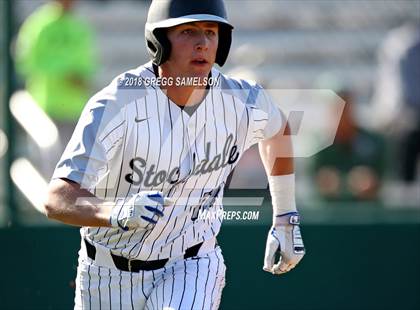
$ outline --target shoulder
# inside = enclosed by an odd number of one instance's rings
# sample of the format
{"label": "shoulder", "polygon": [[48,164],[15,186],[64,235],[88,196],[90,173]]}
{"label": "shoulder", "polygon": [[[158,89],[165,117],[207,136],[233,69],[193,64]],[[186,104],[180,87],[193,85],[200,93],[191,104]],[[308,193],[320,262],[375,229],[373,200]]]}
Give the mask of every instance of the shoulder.
{"label": "shoulder", "polygon": [[262,89],[262,86],[257,83],[256,81],[234,77],[228,75],[221,72],[215,68],[212,69],[212,74],[215,78],[220,80],[219,85],[220,83],[221,89],[243,90],[258,89]]}
{"label": "shoulder", "polygon": [[255,81],[251,80],[242,79],[226,75],[213,68],[212,73],[217,79],[219,79],[218,83],[220,88],[223,93],[234,95],[234,96],[239,98],[244,103],[248,105],[255,105],[257,101],[258,96],[261,96],[264,91],[263,87]]}
{"label": "shoulder", "polygon": [[136,100],[138,100],[146,96],[152,89],[144,85],[143,80],[151,74],[146,64],[124,72],[115,77],[108,85],[92,96],[89,102],[92,106],[111,105],[120,107],[120,108],[125,106]]}

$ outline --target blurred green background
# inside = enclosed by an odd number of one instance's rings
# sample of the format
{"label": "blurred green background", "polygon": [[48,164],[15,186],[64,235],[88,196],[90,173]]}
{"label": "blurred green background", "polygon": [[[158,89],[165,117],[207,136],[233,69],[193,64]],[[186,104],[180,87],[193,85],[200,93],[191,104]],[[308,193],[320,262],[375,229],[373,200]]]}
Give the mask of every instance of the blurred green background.
{"label": "blurred green background", "polygon": [[[420,23],[420,1],[391,0],[381,1],[374,0],[354,1],[309,1],[226,1],[231,22],[236,26],[230,57],[222,71],[238,76],[255,79],[268,88],[324,88],[351,95],[354,121],[358,128],[372,132],[386,143],[377,158],[385,163],[382,167],[355,173],[337,166],[338,174],[332,170],[315,169],[333,155],[327,152],[296,160],[298,206],[303,218],[302,230],[307,254],[298,267],[288,274],[277,278],[262,271],[265,238],[270,224],[270,202],[266,188],[267,183],[255,147],[249,151],[233,174],[226,197],[264,197],[264,204],[257,206],[226,206],[226,211],[259,211],[258,221],[226,220],[219,237],[227,267],[227,280],[220,309],[420,309],[420,220],[419,165],[413,167],[414,180],[408,180],[400,173],[400,142],[407,129],[394,119],[401,119],[404,126],[410,119],[401,98],[393,98],[392,85],[384,90],[381,80],[388,85],[396,73],[389,69],[388,52],[399,50],[407,34],[403,25]],[[77,229],[48,221],[39,210],[39,196],[50,175],[41,163],[46,162],[45,151],[9,107],[11,95],[25,87],[25,78],[15,73],[16,42],[20,27],[27,18],[46,1],[34,0],[1,0],[0,55],[0,240],[2,247],[0,263],[2,279],[0,286],[0,309],[69,309],[73,307],[73,283],[76,273],[79,236]],[[143,34],[148,1],[97,1],[76,1],[73,14],[91,25],[95,36],[98,69],[89,82],[91,95],[103,87],[117,74],[148,61]],[[345,184],[371,184],[365,180],[373,180],[369,191],[355,193],[355,186],[342,189]],[[355,158],[350,151],[334,162],[351,162]],[[339,186],[335,183],[337,175],[343,177]],[[368,148],[372,145],[367,142],[360,147]],[[327,151],[334,154],[334,146]],[[315,122],[324,122],[321,116]],[[23,116],[29,112],[23,108]],[[359,164],[369,167],[368,162]]]}

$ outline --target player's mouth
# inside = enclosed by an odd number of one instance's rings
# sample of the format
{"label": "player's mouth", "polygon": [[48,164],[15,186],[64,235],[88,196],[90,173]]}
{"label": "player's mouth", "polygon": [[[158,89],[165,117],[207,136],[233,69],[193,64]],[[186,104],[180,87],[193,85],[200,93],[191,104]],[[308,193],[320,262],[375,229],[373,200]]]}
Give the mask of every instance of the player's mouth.
{"label": "player's mouth", "polygon": [[209,63],[208,62],[206,59],[202,58],[196,58],[192,60],[191,63],[196,66],[205,66]]}

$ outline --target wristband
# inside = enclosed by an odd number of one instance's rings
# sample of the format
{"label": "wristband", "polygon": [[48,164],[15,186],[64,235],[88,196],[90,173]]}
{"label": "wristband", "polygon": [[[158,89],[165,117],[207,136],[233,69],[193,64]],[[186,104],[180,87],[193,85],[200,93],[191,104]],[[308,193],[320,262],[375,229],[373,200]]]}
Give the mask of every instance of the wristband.
{"label": "wristband", "polygon": [[272,198],[273,214],[273,223],[275,223],[276,217],[279,215],[284,215],[290,212],[297,212],[295,198],[295,174],[291,174],[287,175],[268,176],[271,198]]}
{"label": "wristband", "polygon": [[298,212],[291,212],[281,215],[277,215],[274,220],[274,226],[296,225],[298,225],[300,224],[300,216]]}

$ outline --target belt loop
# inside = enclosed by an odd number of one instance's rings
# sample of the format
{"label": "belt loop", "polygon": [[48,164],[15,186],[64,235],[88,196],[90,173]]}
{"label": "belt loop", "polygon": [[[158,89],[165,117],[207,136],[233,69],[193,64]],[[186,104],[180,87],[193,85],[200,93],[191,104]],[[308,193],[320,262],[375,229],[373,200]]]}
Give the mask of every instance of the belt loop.
{"label": "belt loop", "polygon": [[127,263],[128,267],[128,271],[131,272],[132,270],[131,259],[128,259],[128,265]]}
{"label": "belt loop", "polygon": [[95,261],[96,257],[96,250],[95,246],[90,243],[84,238],[86,252],[88,257],[94,261]]}

